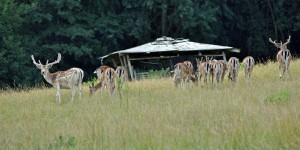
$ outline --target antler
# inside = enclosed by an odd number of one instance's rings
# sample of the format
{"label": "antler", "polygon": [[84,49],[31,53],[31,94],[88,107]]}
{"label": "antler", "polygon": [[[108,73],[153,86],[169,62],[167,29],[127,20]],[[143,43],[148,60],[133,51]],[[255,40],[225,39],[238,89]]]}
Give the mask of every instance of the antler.
{"label": "antler", "polygon": [[289,45],[291,37],[290,35],[289,37],[285,43],[282,45],[287,46],[288,43]]}
{"label": "antler", "polygon": [[39,68],[39,67],[43,65],[42,64],[39,59],[39,63],[36,63],[36,62],[33,55],[31,55],[31,59],[32,58],[34,64]]}
{"label": "antler", "polygon": [[276,43],[276,40],[273,41],[270,37],[269,39],[269,42],[273,43],[277,48],[280,48],[281,43],[280,45],[280,43]]}
{"label": "antler", "polygon": [[59,63],[61,59],[61,55],[62,54],[58,53],[58,57],[56,61],[53,62],[48,64],[48,59],[46,65],[50,65],[48,66]]}

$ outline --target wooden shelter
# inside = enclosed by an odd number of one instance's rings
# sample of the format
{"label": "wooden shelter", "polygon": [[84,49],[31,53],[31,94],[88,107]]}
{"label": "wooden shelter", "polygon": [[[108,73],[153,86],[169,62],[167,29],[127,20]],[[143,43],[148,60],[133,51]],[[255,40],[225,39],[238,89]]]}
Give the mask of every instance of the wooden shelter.
{"label": "wooden shelter", "polygon": [[226,52],[239,52],[239,50],[229,46],[224,46],[208,44],[192,42],[188,39],[178,38],[176,39],[168,37],[161,37],[152,42],[148,43],[135,47],[124,50],[117,51],[104,56],[100,57],[102,64],[105,59],[111,60],[116,67],[118,63],[119,64],[126,67],[129,71],[129,75],[132,80],[134,80],[134,73],[131,61],[139,60],[154,59],[169,59],[182,56],[207,56],[222,57],[226,62]]}

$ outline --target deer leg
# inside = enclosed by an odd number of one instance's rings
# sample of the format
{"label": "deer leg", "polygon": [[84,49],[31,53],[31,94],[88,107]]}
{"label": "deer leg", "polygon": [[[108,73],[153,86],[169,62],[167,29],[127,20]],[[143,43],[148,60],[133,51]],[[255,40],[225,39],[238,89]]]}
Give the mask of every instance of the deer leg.
{"label": "deer leg", "polygon": [[279,76],[281,80],[282,77],[282,67],[280,63],[279,68]]}
{"label": "deer leg", "polygon": [[81,92],[81,83],[79,83],[78,86],[78,88],[79,100],[81,100],[82,93]]}
{"label": "deer leg", "polygon": [[69,84],[71,92],[71,102],[73,102],[74,96],[76,92],[74,85],[70,84]]}
{"label": "deer leg", "polygon": [[58,104],[61,103],[60,90],[60,86],[58,82],[56,86],[57,88],[56,97],[56,101]]}

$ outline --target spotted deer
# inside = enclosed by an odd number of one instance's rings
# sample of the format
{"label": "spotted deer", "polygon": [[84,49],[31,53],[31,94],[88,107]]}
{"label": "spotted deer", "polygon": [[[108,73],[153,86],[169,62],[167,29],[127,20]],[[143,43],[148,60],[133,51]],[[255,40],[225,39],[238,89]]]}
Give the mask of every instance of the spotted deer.
{"label": "spotted deer", "polygon": [[118,88],[121,89],[122,89],[123,85],[128,79],[128,74],[126,69],[124,69],[126,68],[122,66],[118,66],[115,71],[116,77],[117,77],[116,79],[118,84]]}
{"label": "spotted deer", "polygon": [[194,68],[191,62],[189,61],[184,61],[183,64],[184,64],[188,67],[189,73],[189,80],[191,80],[197,87],[198,83],[198,79],[197,75],[193,74],[193,70]]}
{"label": "spotted deer", "polygon": [[89,86],[90,96],[94,94],[97,90],[102,89],[103,85],[103,82],[98,82],[95,86],[93,82],[91,86]]}
{"label": "spotted deer", "polygon": [[222,71],[221,78],[221,82],[223,82],[226,72],[227,74],[228,68],[227,63],[223,60],[218,60],[222,65],[223,66]]}
{"label": "spotted deer", "polygon": [[108,91],[110,95],[115,95],[117,91],[117,87],[116,78],[115,70],[112,68],[107,68],[104,73],[103,76],[103,84],[107,86]]}
{"label": "spotted deer", "polygon": [[218,87],[220,87],[221,78],[223,73],[223,63],[222,63],[219,61],[214,61],[211,63],[212,77],[212,84],[214,84],[213,78],[214,79],[215,79],[217,86]]}
{"label": "spotted deer", "polygon": [[106,65],[103,65],[101,66],[94,71],[95,75],[96,73],[99,81],[100,79],[101,81],[103,74],[107,68],[111,68],[110,67]]}
{"label": "spotted deer", "polygon": [[289,67],[292,57],[290,52],[288,48],[287,47],[287,46],[290,42],[291,37],[290,35],[286,42],[282,44],[282,42],[278,43],[276,43],[276,39],[274,42],[271,38],[269,38],[269,42],[273,43],[279,50],[276,56],[277,61],[279,65],[279,76],[280,78],[284,78],[284,77],[286,73],[287,72],[288,72]]}
{"label": "spotted deer", "polygon": [[251,77],[252,72],[255,64],[255,61],[253,57],[249,56],[248,56],[244,58],[242,62],[244,68],[245,76],[246,81],[249,82]]}
{"label": "spotted deer", "polygon": [[183,63],[177,63],[174,67],[174,71],[173,82],[174,82],[176,87],[178,87],[178,85],[182,84],[184,88],[189,85],[190,75],[192,75],[189,68],[188,67],[188,66]]}
{"label": "spotted deer", "polygon": [[202,76],[203,78],[204,82],[207,86],[207,82],[209,78],[210,74],[210,67],[211,69],[209,61],[207,58],[204,62],[202,57],[201,60],[197,59],[196,58],[197,65],[198,79],[200,83],[201,81]]}
{"label": "spotted deer", "polygon": [[233,85],[235,85],[237,81],[239,68],[239,62],[238,58],[234,57],[231,57],[228,62],[228,78],[232,81]]}
{"label": "spotted deer", "polygon": [[95,86],[93,82],[91,86],[89,86],[90,96],[94,94],[97,90],[100,90],[102,92],[104,87],[106,86],[104,82],[104,73],[106,69],[110,68],[109,66],[103,65],[101,66],[94,71],[95,74],[97,74],[98,82]]}
{"label": "spotted deer", "polygon": [[71,101],[73,101],[76,91],[75,86],[77,86],[78,87],[79,99],[81,99],[81,86],[84,75],[84,73],[82,69],[78,68],[72,68],[68,70],[64,71],[59,71],[54,73],[50,73],[49,70],[52,66],[53,65],[59,63],[61,59],[61,55],[59,52],[57,60],[51,63],[48,63],[48,59],[45,65],[43,65],[39,59],[39,63],[36,62],[33,55],[31,55],[32,60],[36,67],[41,70],[41,74],[47,82],[57,89],[56,96],[56,102],[61,103],[61,89],[71,89]]}

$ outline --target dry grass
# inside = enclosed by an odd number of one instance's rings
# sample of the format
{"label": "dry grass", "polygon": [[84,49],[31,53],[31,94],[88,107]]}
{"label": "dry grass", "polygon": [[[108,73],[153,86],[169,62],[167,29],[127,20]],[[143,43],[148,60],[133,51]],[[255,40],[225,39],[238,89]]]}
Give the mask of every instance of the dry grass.
{"label": "dry grass", "polygon": [[246,85],[244,81],[244,73],[240,70],[237,87],[232,87],[227,78],[220,89],[199,87],[192,86],[189,90],[176,89],[172,83],[172,79],[152,79],[128,83],[125,87],[122,96],[112,98],[106,93],[102,94],[98,93],[92,97],[88,97],[88,85],[83,86],[83,101],[78,101],[77,94],[72,104],[70,100],[70,90],[63,90],[62,97],[62,105],[55,104],[55,89],[37,89],[26,92],[0,92],[0,149],[296,149],[300,147],[300,106],[299,99],[300,95],[299,88],[300,60],[292,61],[290,77],[284,81],[279,80],[277,64],[271,62],[266,65],[257,65],[254,69],[251,85]]}

